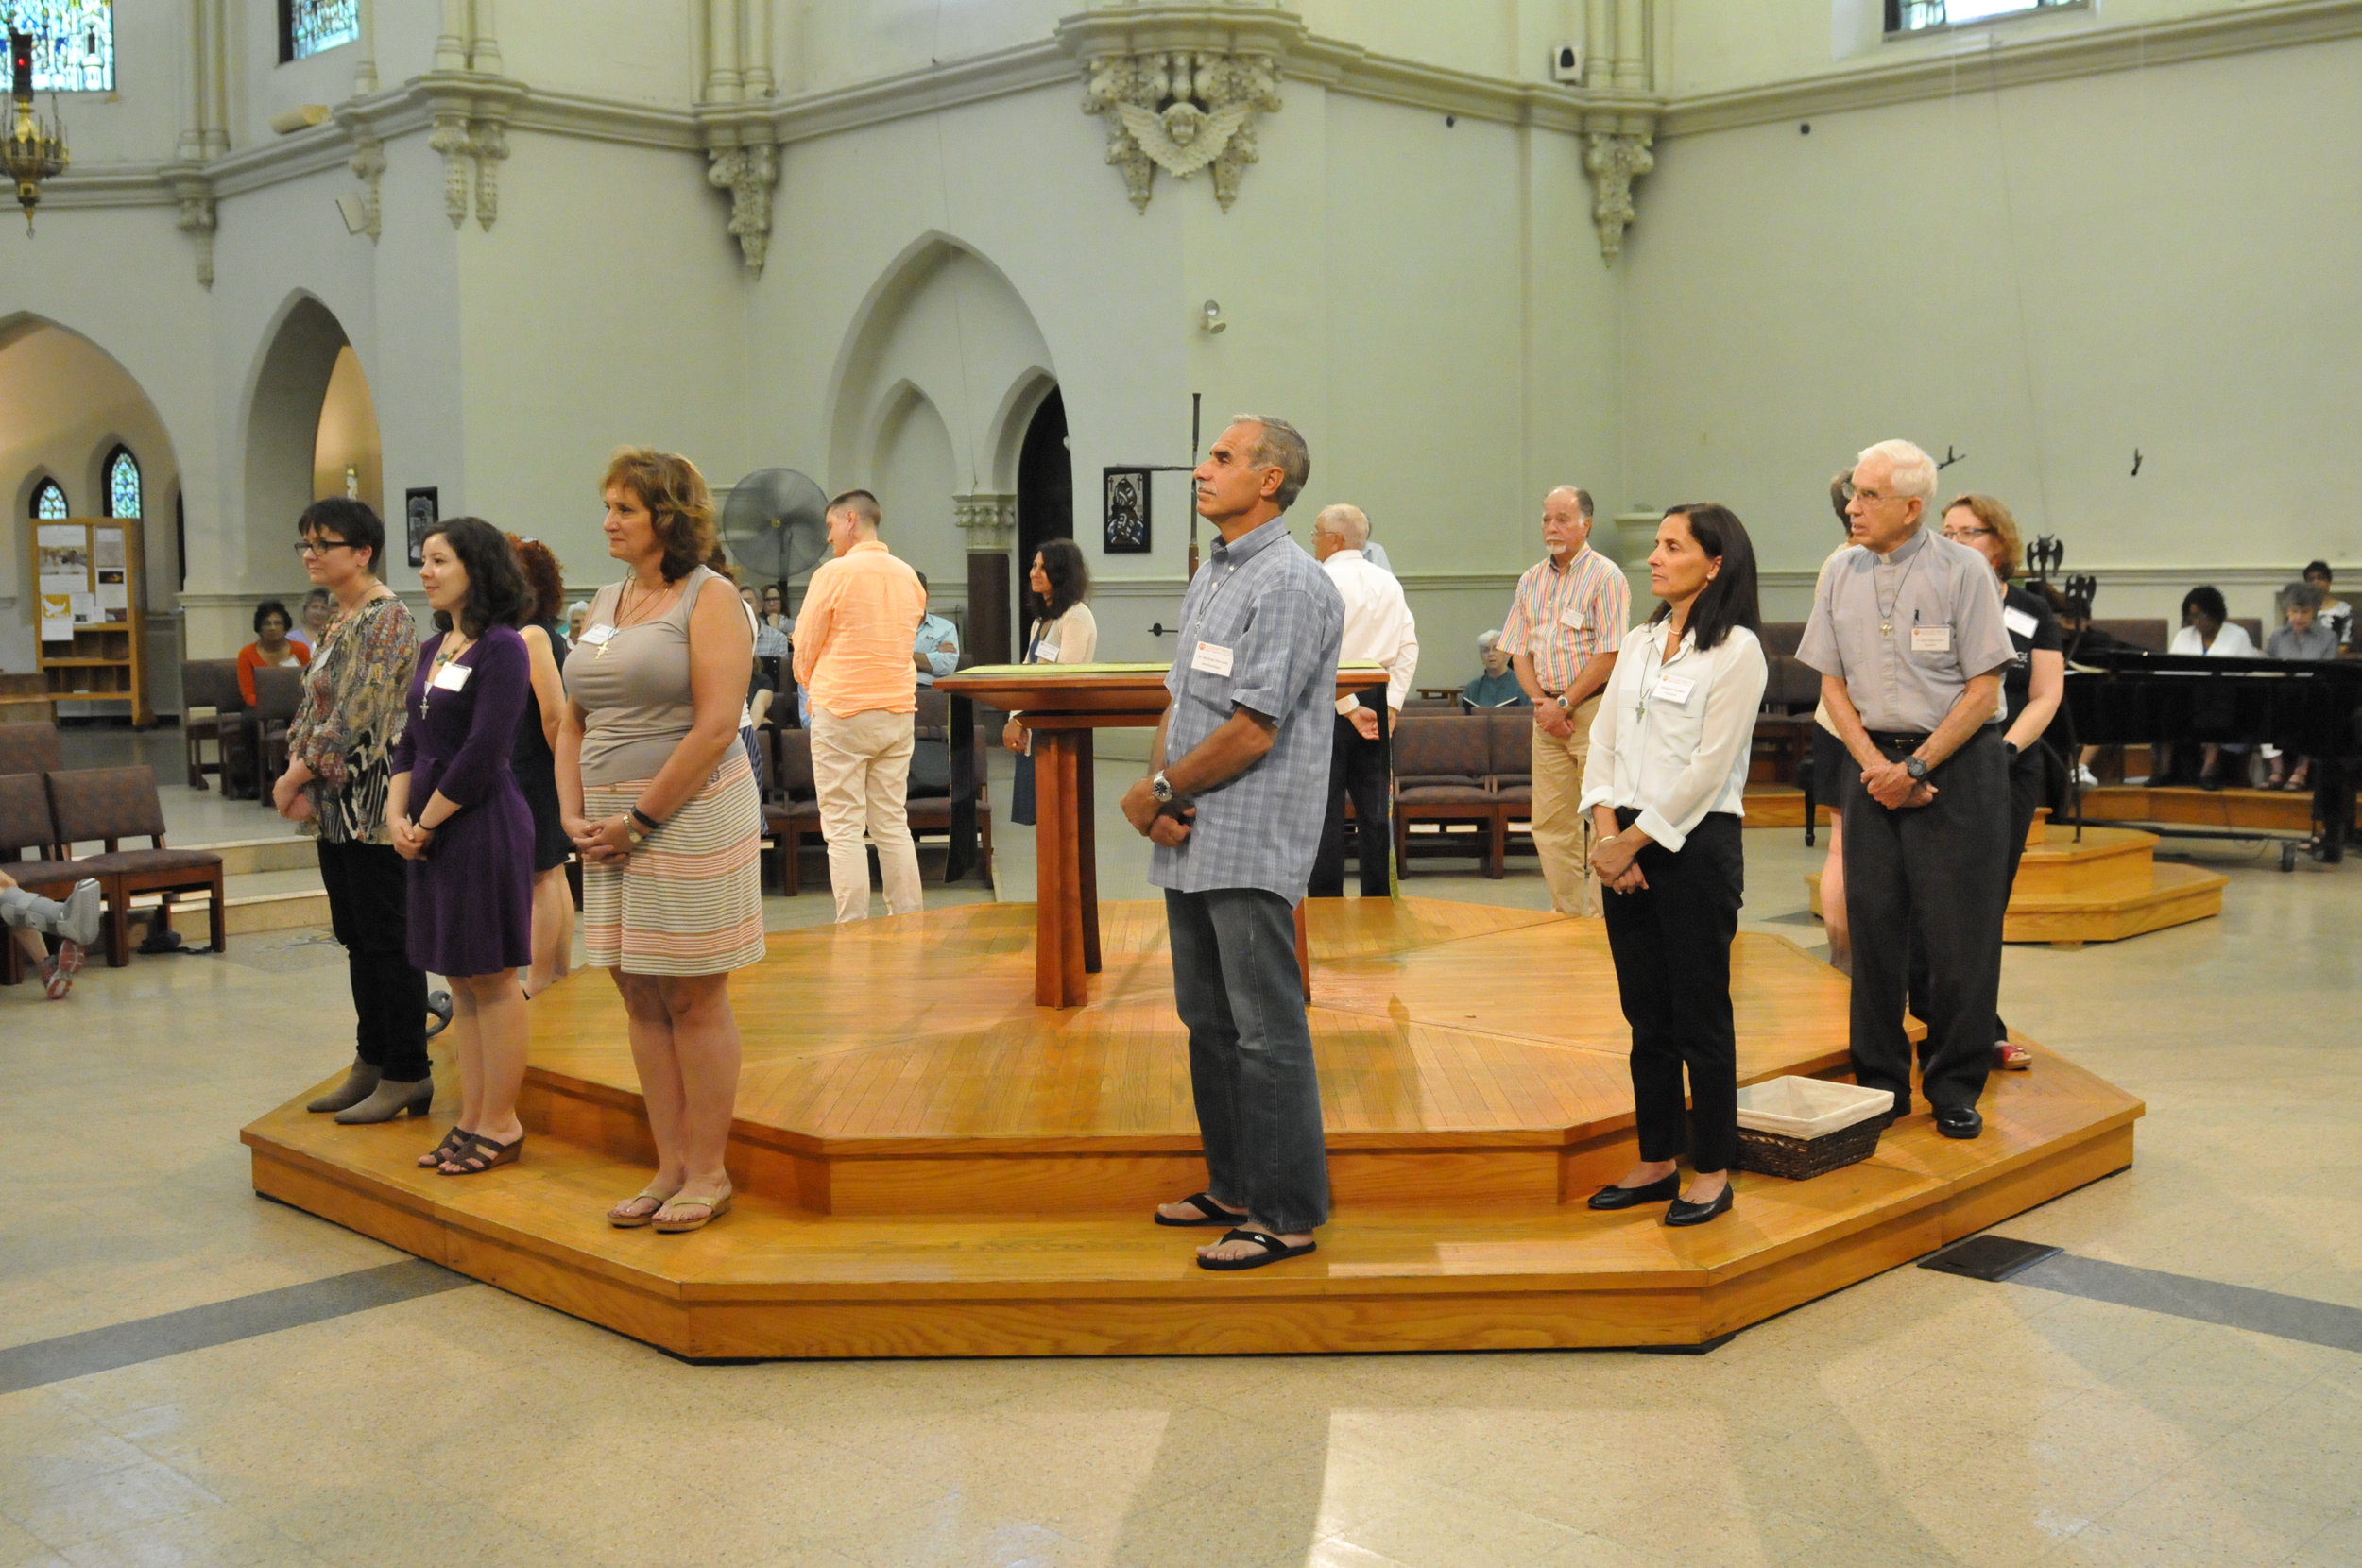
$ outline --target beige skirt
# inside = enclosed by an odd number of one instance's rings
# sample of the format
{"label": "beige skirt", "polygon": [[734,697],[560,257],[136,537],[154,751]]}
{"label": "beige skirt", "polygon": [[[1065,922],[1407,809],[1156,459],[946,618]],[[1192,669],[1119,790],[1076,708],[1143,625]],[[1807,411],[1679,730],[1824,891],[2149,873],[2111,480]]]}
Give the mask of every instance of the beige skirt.
{"label": "beige skirt", "polygon": [[[761,962],[765,952],[760,880],[760,797],[743,747],[734,744],[706,784],[620,864],[584,864],[582,926],[589,964],[646,976],[694,976],[725,973]],[[628,811],[649,781],[584,786],[586,814],[593,821]]]}

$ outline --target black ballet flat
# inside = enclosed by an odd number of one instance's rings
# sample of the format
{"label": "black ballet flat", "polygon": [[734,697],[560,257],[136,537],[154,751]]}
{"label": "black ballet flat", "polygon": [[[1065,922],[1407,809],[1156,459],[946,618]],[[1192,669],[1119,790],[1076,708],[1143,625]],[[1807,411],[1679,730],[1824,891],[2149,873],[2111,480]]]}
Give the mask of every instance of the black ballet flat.
{"label": "black ballet flat", "polygon": [[1589,1209],[1606,1211],[1620,1210],[1647,1203],[1679,1199],[1680,1176],[1676,1173],[1641,1187],[1625,1187],[1613,1185],[1600,1188],[1587,1202]]}
{"label": "black ballet flat", "polygon": [[1721,1193],[1714,1200],[1703,1204],[1686,1202],[1675,1196],[1662,1223],[1669,1227],[1684,1227],[1703,1224],[1732,1210],[1735,1186],[1727,1184]]}

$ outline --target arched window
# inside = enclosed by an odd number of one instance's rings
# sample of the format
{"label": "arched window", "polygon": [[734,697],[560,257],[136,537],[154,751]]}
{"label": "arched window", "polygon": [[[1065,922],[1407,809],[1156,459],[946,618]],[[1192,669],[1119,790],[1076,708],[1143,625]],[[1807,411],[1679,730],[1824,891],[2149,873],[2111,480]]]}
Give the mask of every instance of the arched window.
{"label": "arched window", "polygon": [[139,518],[143,516],[142,480],[138,463],[127,448],[118,445],[109,455],[103,470],[103,477],[106,504],[105,515],[117,518]]}
{"label": "arched window", "polygon": [[32,41],[34,88],[38,91],[112,92],[114,85],[114,44],[111,0],[0,0],[0,12],[8,28],[29,33]]}
{"label": "arched window", "polygon": [[281,37],[281,62],[285,63],[359,40],[358,0],[279,0]]}
{"label": "arched window", "polygon": [[31,517],[36,520],[63,520],[70,516],[67,501],[61,486],[53,479],[44,479],[34,491],[31,500]]}

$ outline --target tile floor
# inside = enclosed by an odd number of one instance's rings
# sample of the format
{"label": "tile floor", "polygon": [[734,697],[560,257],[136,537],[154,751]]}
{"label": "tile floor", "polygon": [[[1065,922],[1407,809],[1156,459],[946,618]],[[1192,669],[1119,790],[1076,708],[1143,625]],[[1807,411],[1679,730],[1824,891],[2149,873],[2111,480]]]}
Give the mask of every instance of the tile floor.
{"label": "tile floor", "polygon": [[[1906,1267],[1757,1327],[1703,1357],[1594,1353],[1305,1358],[817,1363],[700,1369],[480,1285],[0,1397],[0,1564],[307,1564],[1190,1565],[1483,1568],[1487,1565],[2292,1564],[2362,1563],[2362,1355],[2020,1286],[1981,1284]],[[2234,878],[2223,919],[2105,947],[2010,950],[2005,997],[2012,1023],[2148,1099],[2138,1166],[2003,1227],[2090,1256],[2362,1306],[2362,1095],[2353,1072],[2362,866],[2280,874],[2259,854],[2199,850]],[[236,1127],[344,1057],[339,950],[304,933],[273,933],[214,958],[159,958],[87,974],[67,1003],[0,991],[0,1141],[11,1167],[0,1224],[0,1343],[22,1344],[394,1261],[391,1250],[251,1195]],[[1798,833],[1749,832],[1750,924],[1807,944]],[[1417,893],[1537,904],[1541,883],[1528,869],[1502,882],[1420,871]],[[1104,831],[1106,896],[1140,895],[1125,839]],[[1002,886],[1030,883],[1030,843],[1002,832]],[[826,919],[826,895],[770,902],[774,926]]]}

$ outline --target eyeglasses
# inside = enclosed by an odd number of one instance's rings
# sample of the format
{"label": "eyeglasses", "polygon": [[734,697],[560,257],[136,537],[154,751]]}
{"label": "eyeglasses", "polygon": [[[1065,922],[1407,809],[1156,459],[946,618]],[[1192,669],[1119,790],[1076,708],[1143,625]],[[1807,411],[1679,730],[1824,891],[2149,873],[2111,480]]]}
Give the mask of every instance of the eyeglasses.
{"label": "eyeglasses", "polygon": [[1841,493],[1848,502],[1859,500],[1868,504],[1877,504],[1893,498],[1870,487],[1857,487],[1849,483],[1842,487]]}
{"label": "eyeglasses", "polygon": [[308,540],[295,544],[292,548],[299,557],[324,556],[333,550],[355,548],[350,541],[338,540],[312,541]]}
{"label": "eyeglasses", "polygon": [[1964,527],[1947,527],[1942,530],[1943,537],[1957,542],[1965,542],[1977,537],[1992,537],[1995,531],[1988,526],[1979,525]]}

